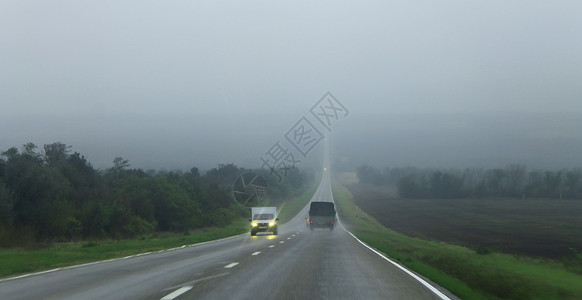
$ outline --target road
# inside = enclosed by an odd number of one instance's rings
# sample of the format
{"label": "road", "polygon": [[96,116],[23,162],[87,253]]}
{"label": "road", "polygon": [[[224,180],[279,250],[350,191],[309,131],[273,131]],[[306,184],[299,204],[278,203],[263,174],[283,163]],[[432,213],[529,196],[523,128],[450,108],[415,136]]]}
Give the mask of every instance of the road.
{"label": "road", "polygon": [[[140,255],[0,280],[0,299],[255,299],[442,299],[455,298],[449,293],[424,284],[362,244],[340,225],[332,232],[326,229],[307,230],[305,222],[307,206],[294,220],[280,226],[278,236],[264,234],[252,237],[246,234],[222,240]],[[333,201],[329,177],[325,172],[321,183],[312,199],[318,201]]]}

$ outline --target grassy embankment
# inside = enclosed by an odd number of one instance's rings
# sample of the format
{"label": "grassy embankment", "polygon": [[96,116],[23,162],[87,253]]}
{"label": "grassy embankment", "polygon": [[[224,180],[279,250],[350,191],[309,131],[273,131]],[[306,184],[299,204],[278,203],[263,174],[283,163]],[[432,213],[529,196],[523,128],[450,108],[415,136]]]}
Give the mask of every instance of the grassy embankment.
{"label": "grassy embankment", "polygon": [[475,251],[464,247],[438,242],[409,237],[386,228],[374,219],[359,209],[353,202],[351,192],[341,185],[333,185],[335,201],[339,206],[339,212],[343,222],[361,240],[387,254],[388,256],[446,288],[459,297],[465,299],[582,299],[582,276],[566,270],[562,264],[553,260],[531,258],[498,253],[479,254]]}
{"label": "grassy embankment", "polygon": [[[235,220],[232,224],[225,227],[212,227],[194,230],[182,234],[178,233],[157,233],[142,236],[136,239],[120,240],[100,240],[60,243],[54,243],[50,245],[33,245],[29,248],[8,248],[0,249],[0,277],[4,277],[74,265],[156,251],[214,240],[245,233],[250,229],[247,217]],[[306,191],[302,196],[293,198],[283,202],[280,208],[280,222],[287,222],[299,212],[309,201],[316,187]]]}

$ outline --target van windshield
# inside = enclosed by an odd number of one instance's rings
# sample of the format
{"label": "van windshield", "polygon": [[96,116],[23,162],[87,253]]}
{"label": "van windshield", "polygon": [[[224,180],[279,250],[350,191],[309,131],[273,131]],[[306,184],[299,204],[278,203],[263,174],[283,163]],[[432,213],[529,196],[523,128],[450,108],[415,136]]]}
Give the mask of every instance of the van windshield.
{"label": "van windshield", "polygon": [[269,220],[274,219],[274,215],[272,214],[256,214],[253,219],[256,220]]}

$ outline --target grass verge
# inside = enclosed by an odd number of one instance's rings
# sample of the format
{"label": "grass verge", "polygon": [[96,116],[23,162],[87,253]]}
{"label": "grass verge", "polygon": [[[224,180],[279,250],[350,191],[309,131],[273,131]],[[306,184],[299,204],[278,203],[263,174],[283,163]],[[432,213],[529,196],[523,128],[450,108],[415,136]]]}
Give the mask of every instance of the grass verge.
{"label": "grass verge", "polygon": [[183,234],[171,233],[157,233],[130,240],[102,240],[62,243],[56,243],[44,249],[31,250],[18,248],[0,249],[0,277],[4,277],[62,267],[127,256],[142,253],[166,249],[219,239],[244,233],[248,231],[248,221],[245,217],[236,220],[230,225],[221,228],[212,227],[195,230]]}
{"label": "grass verge", "polygon": [[351,193],[345,187],[334,183],[333,192],[343,224],[364,242],[388,255],[388,256],[442,286],[461,298],[468,299],[582,299],[582,276],[566,270],[562,264],[556,261],[497,253],[479,254],[473,250],[463,247],[440,242],[423,240],[402,235],[385,227],[357,207],[353,202]]}

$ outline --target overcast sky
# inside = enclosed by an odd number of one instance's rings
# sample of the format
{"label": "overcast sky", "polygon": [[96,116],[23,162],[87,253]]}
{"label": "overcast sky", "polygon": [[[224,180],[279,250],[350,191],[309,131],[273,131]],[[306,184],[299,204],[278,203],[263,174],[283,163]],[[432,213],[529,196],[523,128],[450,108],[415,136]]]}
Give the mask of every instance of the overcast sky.
{"label": "overcast sky", "polygon": [[[338,122],[334,143],[366,148],[334,151],[360,163],[458,165],[502,164],[521,160],[568,166],[567,161],[580,159],[574,147],[581,146],[582,116],[582,2],[578,1],[6,1],[0,1],[0,151],[31,141],[39,145],[60,140],[88,157],[97,167],[106,167],[116,155],[130,159],[136,167],[173,168],[197,165],[207,167],[226,161],[250,166],[328,91],[351,111],[348,117]],[[559,147],[564,154],[522,148],[504,156],[502,144],[528,133],[538,139],[532,146],[548,145],[539,135],[570,142]],[[477,133],[492,137],[477,148],[473,139]],[[431,154],[414,151],[421,147],[445,151]],[[519,115],[519,121],[500,123],[499,118],[512,118]],[[457,145],[458,154],[447,148],[453,139]],[[547,159],[569,153],[563,162]],[[373,148],[379,155],[361,155]],[[438,131],[441,139],[426,139]],[[368,115],[380,115],[378,121],[372,122]]]}

